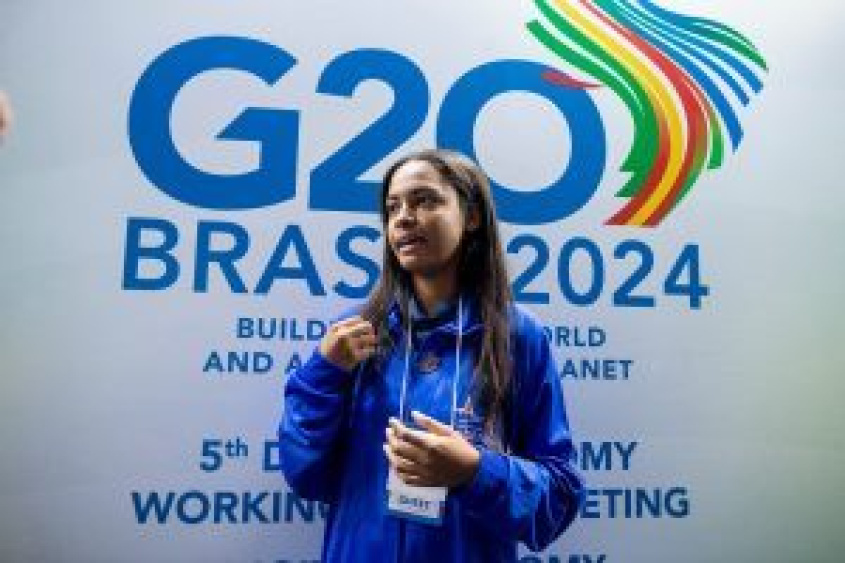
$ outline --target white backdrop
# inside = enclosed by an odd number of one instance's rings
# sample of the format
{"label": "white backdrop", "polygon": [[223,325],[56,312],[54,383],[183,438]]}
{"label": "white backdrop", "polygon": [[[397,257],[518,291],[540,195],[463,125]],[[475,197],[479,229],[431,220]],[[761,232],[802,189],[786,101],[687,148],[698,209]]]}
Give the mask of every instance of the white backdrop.
{"label": "white backdrop", "polygon": [[[528,21],[546,21],[535,2],[361,0],[354,2],[41,1],[5,0],[0,5],[0,85],[15,106],[16,127],[0,147],[2,287],[0,432],[0,561],[313,561],[319,559],[322,524],[319,507],[292,496],[275,466],[273,441],[286,369],[311,352],[320,326],[366,290],[380,246],[374,214],[331,207],[340,170],[321,183],[311,173],[387,110],[396,92],[406,95],[397,119],[379,135],[394,143],[382,151],[362,142],[351,162],[377,156],[361,179],[376,180],[394,157],[460,130],[474,138],[478,159],[491,176],[527,204],[503,225],[512,275],[531,279],[523,293],[548,295],[527,304],[551,329],[591,499],[580,520],[547,551],[522,561],[840,561],[843,553],[845,424],[838,403],[845,389],[842,220],[843,78],[839,72],[845,7],[831,0],[802,3],[662,1],[664,8],[721,22],[747,36],[767,62],[768,72],[748,63],[765,87],[743,108],[730,88],[719,82],[746,134],[717,170],[704,170],[684,199],[655,228],[605,224],[627,201],[615,194],[631,176],[621,168],[636,133],[629,110],[609,87],[562,93],[593,109],[604,136],[589,136],[571,120],[586,113],[563,114],[546,95],[514,90],[491,96],[468,129],[448,119],[469,111],[446,96],[467,71],[495,61],[518,60],[549,66],[589,82],[597,81],[551,53],[525,28]],[[234,57],[183,82],[169,115],[154,110],[155,92],[129,125],[132,101],[139,102],[141,77],[162,54],[188,41],[213,36],[239,38],[213,51]],[[168,187],[205,198],[220,177],[280,166],[257,186],[291,190],[277,201],[245,210],[181,202],[151,180],[135,145],[146,140],[152,156],[146,161]],[[576,145],[592,156],[606,150],[599,183],[583,178],[566,189],[596,189],[582,208],[544,220],[534,198],[571,166]],[[297,139],[265,125],[244,126],[247,133],[269,134],[263,145],[253,141],[217,139],[217,135],[248,107],[298,111]],[[363,80],[347,98],[317,90],[322,75],[341,80],[368,62],[397,81]],[[667,294],[664,283],[680,259],[685,283],[695,261],[708,292],[697,309],[687,296]],[[178,155],[205,176],[195,186],[171,171],[160,139],[152,137],[157,117],[171,133]],[[271,66],[280,49],[297,61],[271,86],[231,60]],[[630,295],[655,299],[652,307],[631,306],[615,295],[646,255],[654,258]],[[203,248],[237,257],[228,271],[213,262],[203,274]],[[326,71],[337,56],[363,49],[382,54],[355,58],[346,70]],[[248,337],[258,320],[277,329],[270,338]],[[416,112],[420,119],[405,141],[396,130]],[[247,43],[270,55],[232,56]],[[228,364],[230,354],[253,363],[245,371]],[[604,366],[596,378],[584,371],[583,362]],[[193,55],[181,50],[173,60],[189,65]],[[161,89],[171,73],[150,78]]]}

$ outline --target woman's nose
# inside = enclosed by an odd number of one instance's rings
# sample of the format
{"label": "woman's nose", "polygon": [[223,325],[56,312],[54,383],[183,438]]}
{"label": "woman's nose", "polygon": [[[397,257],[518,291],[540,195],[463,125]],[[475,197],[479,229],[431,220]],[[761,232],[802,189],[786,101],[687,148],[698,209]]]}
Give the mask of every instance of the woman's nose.
{"label": "woman's nose", "polygon": [[396,213],[396,223],[407,223],[412,222],[416,220],[416,215],[414,211],[411,206],[406,202],[402,202],[399,204],[399,208]]}

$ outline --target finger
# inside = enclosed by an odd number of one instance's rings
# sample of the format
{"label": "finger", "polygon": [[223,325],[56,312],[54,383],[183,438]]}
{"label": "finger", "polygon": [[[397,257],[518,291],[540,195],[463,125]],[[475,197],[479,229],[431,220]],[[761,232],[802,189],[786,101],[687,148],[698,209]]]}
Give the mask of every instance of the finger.
{"label": "finger", "polygon": [[[388,439],[392,438],[392,443],[395,448],[399,448],[411,446],[418,446],[419,442],[412,434],[414,431],[406,426],[398,419],[392,416],[389,420],[389,428]],[[412,440],[417,440],[414,442],[410,441]]]}
{"label": "finger", "polygon": [[392,429],[398,439],[401,439],[403,433],[408,429],[398,418],[394,417],[390,417],[388,421],[389,428]]}
{"label": "finger", "polygon": [[427,466],[430,462],[431,457],[429,453],[422,449],[403,441],[397,437],[392,428],[387,428],[387,441],[392,453],[396,456],[401,458],[411,464],[419,466]]}
{"label": "finger", "polygon": [[341,355],[345,362],[350,363],[357,363],[358,358],[356,353],[352,346],[347,340],[341,340],[337,343],[340,350]]}
{"label": "finger", "polygon": [[357,317],[338,327],[338,334],[339,334],[351,337],[367,334],[374,335],[375,333],[374,329],[371,323],[358,317]]}
{"label": "finger", "polygon": [[428,432],[409,428],[406,427],[404,431],[400,435],[401,441],[425,452],[430,452],[436,449],[436,436]]}
{"label": "finger", "polygon": [[371,333],[364,333],[366,334],[354,335],[346,336],[345,339],[353,343],[357,347],[375,347],[377,344],[377,339],[375,335]]}
{"label": "finger", "polygon": [[383,444],[383,450],[391,467],[395,469],[398,472],[405,472],[410,470],[411,464],[406,460],[395,454],[389,444]]}
{"label": "finger", "polygon": [[397,471],[397,474],[404,483],[409,485],[425,487],[438,486],[440,484],[436,478],[430,475],[424,475],[420,474],[408,473]]}
{"label": "finger", "polygon": [[412,411],[411,415],[414,420],[414,422],[427,431],[437,435],[446,436],[451,436],[453,433],[453,429],[449,426],[442,423],[418,411]]}
{"label": "finger", "polygon": [[357,361],[362,361],[367,359],[373,356],[376,352],[376,348],[371,346],[366,347],[357,348],[354,353]]}
{"label": "finger", "polygon": [[351,349],[357,349],[365,346],[370,347],[375,347],[376,344],[374,335],[363,335],[359,333],[349,333],[345,331],[348,329],[343,329],[335,334],[334,339],[338,342],[343,343]]}
{"label": "finger", "polygon": [[374,345],[377,344],[379,339],[377,334],[372,330],[361,334],[356,338],[363,342]]}
{"label": "finger", "polygon": [[400,449],[401,445],[405,443],[401,439],[399,432],[392,426],[388,426],[386,429],[386,434],[387,442],[391,448],[395,450]]}
{"label": "finger", "polygon": [[428,474],[428,470],[424,467],[398,455],[396,451],[391,448],[389,444],[383,444],[383,450],[391,467],[396,473],[405,477],[421,477]]}
{"label": "finger", "polygon": [[328,331],[333,333],[341,329],[356,323],[360,318],[352,316],[354,317],[350,317],[336,321],[336,322],[329,325]]}
{"label": "finger", "polygon": [[376,351],[376,346],[372,344],[361,343],[355,342],[347,342],[346,345],[349,350],[355,355],[356,359],[361,360],[365,359],[373,355]]}
{"label": "finger", "polygon": [[374,334],[375,332],[372,324],[358,316],[354,316],[339,321],[329,326],[329,332],[339,336],[353,336],[361,334]]}
{"label": "finger", "polygon": [[389,420],[389,426],[393,431],[396,439],[402,442],[419,447],[427,447],[428,443],[426,438],[427,433],[409,427],[395,417],[391,417]]}
{"label": "finger", "polygon": [[401,477],[404,482],[416,482],[418,485],[425,481],[431,481],[434,477],[430,471],[424,468],[412,464],[402,463],[400,458],[400,466],[392,466],[397,475]]}

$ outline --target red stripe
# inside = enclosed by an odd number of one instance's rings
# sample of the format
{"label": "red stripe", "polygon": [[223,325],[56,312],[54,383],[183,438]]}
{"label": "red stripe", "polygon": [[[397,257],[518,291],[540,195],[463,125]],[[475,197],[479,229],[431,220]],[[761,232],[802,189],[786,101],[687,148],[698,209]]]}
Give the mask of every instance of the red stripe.
{"label": "red stripe", "polygon": [[[689,141],[686,145],[684,157],[679,175],[672,185],[666,197],[651,216],[644,223],[649,226],[653,226],[660,222],[671,209],[681,190],[693,166],[696,152],[695,147],[701,143],[703,123],[701,109],[690,90],[688,77],[674,62],[641,38],[612,20],[594,6],[587,0],[581,0],[582,4],[599,19],[628,40],[656,65],[675,88],[681,99],[687,124]],[[642,187],[629,201],[626,205],[609,220],[607,224],[627,224],[636,212],[654,192],[665,170],[668,159],[668,131],[662,121],[659,138],[667,141],[659,143],[658,153],[654,167]]]}
{"label": "red stripe", "polygon": [[586,82],[567,75],[555,69],[548,69],[542,73],[541,77],[548,82],[558,86],[580,89],[593,89],[601,87],[601,84]]}

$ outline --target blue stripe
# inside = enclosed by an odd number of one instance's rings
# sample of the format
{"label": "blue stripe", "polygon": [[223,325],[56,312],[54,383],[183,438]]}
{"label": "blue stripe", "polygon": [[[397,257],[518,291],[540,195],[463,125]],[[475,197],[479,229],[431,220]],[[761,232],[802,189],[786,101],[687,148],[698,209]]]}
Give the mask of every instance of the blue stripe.
{"label": "blue stripe", "polygon": [[[620,14],[620,18],[626,24],[670,57],[693,78],[704,91],[715,107],[726,127],[734,150],[738,147],[743,135],[742,127],[736,114],[728,101],[717,86],[703,70],[690,59],[666,42],[658,39],[656,35],[650,32],[642,25],[636,22],[630,17]],[[625,4],[629,6],[625,0],[620,0],[620,4]]]}
{"label": "blue stripe", "polygon": [[651,13],[656,17],[667,21],[686,33],[685,38],[691,43],[726,63],[729,67],[743,77],[755,93],[759,92],[762,88],[762,83],[750,69],[736,57],[724,50],[695,36],[696,21],[687,21],[691,19],[658,7],[649,0],[638,0],[644,9]]}

